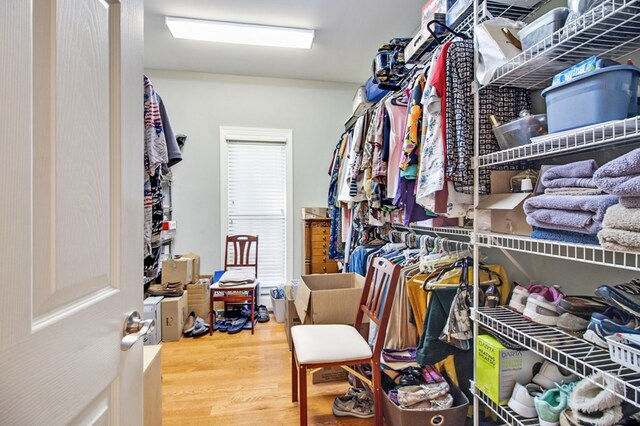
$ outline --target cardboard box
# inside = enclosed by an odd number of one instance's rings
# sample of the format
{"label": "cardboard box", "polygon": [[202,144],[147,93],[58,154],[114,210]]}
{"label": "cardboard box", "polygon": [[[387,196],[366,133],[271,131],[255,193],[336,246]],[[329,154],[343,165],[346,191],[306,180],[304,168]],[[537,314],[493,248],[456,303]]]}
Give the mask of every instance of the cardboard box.
{"label": "cardboard box", "polygon": [[163,284],[171,282],[180,282],[185,285],[192,282],[193,276],[193,259],[189,258],[175,258],[177,259],[163,260],[162,263],[161,282]]}
{"label": "cardboard box", "polygon": [[143,336],[144,345],[156,345],[160,343],[162,339],[162,323],[161,306],[162,296],[153,296],[145,299],[143,305],[143,319],[155,319],[155,328]]}
{"label": "cardboard box", "polygon": [[191,283],[197,283],[200,277],[200,257],[198,254],[192,253],[187,253],[179,256],[181,257],[179,258],[185,258],[192,259],[192,279]]}
{"label": "cardboard box", "polygon": [[162,317],[162,341],[166,342],[173,341],[179,341],[183,333],[184,321],[188,314],[187,310],[188,300],[188,293],[186,290],[181,297],[166,297],[161,301]]}
{"label": "cardboard box", "polygon": [[537,354],[528,350],[522,351],[511,350],[506,348],[491,335],[480,335],[477,340],[476,347],[476,387],[496,403],[503,405],[507,403],[510,398],[516,382],[524,384],[530,383],[533,377],[533,368],[535,364],[543,362],[543,358]]}
{"label": "cardboard box", "polygon": [[144,426],[156,426],[162,424],[162,376],[161,345],[144,346],[143,359],[144,400]]}
{"label": "cardboard box", "polygon": [[[354,324],[357,311],[361,298],[365,278],[355,273],[339,273],[335,274],[327,274],[305,275],[301,276],[295,299],[295,307],[302,324]],[[368,320],[366,316],[363,321]]]}
{"label": "cardboard box", "polygon": [[334,381],[347,380],[348,376],[348,372],[340,367],[329,367],[314,371],[311,375],[313,385],[314,384],[329,382]]}
{"label": "cardboard box", "polygon": [[526,215],[523,208],[523,203],[532,194],[528,193],[510,193],[509,183],[511,178],[521,171],[492,171],[490,176],[492,193],[488,195],[478,203],[476,216],[485,222],[485,217],[490,216],[490,227],[491,231],[497,233],[530,236],[532,228],[526,221]]}
{"label": "cardboard box", "polygon": [[209,285],[206,280],[202,280],[194,284],[188,284],[186,287],[189,295],[187,305],[187,315],[192,311],[194,311],[198,317],[199,316],[203,318],[208,317],[210,304],[209,291]]}

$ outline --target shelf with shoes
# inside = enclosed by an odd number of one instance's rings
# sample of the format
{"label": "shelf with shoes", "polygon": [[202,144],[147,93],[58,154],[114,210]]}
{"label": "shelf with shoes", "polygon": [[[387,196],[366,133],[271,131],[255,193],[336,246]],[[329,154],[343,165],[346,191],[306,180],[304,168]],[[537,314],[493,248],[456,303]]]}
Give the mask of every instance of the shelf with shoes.
{"label": "shelf with shoes", "polygon": [[532,89],[546,88],[555,74],[578,62],[595,55],[599,58],[617,59],[622,58],[640,48],[640,0],[606,0],[567,25],[507,62],[496,70],[489,85],[517,87]]}
{"label": "shelf with shoes", "polygon": [[514,341],[582,378],[586,378],[595,373],[600,373],[605,376],[615,389],[609,389],[621,398],[635,405],[640,407],[640,373],[630,370],[611,360],[608,350],[598,347],[582,339],[572,336],[552,327],[537,324],[526,319],[521,315],[505,307],[479,308],[473,312],[474,319],[480,326]]}
{"label": "shelf with shoes", "polygon": [[640,115],[629,119],[612,121],[533,138],[529,144],[499,151],[478,157],[478,167],[488,167],[512,162],[550,157],[606,148],[610,148],[615,145],[640,142]]}
{"label": "shelf with shoes", "polygon": [[497,416],[508,425],[523,426],[536,426],[540,424],[538,418],[524,418],[520,416],[507,406],[497,404],[493,401],[481,391],[476,388],[472,385],[472,390],[474,395]]}
{"label": "shelf with shoes", "polygon": [[631,270],[640,271],[640,253],[613,251],[604,249],[600,246],[596,245],[575,244],[558,241],[535,239],[522,236],[491,233],[475,233],[475,242],[479,247],[497,248],[569,260],[580,262],[613,267]]}

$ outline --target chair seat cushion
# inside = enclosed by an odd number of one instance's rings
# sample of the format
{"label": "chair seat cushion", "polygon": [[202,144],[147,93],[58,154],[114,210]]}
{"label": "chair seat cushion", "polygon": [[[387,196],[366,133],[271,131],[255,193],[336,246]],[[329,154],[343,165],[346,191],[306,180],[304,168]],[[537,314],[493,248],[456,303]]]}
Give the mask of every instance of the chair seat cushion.
{"label": "chair seat cushion", "polygon": [[347,325],[299,325],[291,328],[291,335],[299,364],[307,364],[331,362],[348,361],[370,358],[372,354],[372,350],[366,341],[353,326]]}

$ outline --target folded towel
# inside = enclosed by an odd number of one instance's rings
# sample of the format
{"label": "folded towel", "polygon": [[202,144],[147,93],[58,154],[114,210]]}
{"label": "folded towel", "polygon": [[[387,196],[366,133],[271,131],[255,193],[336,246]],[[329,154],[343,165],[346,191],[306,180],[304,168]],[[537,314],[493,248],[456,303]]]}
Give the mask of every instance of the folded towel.
{"label": "folded towel", "polygon": [[584,160],[550,168],[542,175],[541,180],[542,184],[547,188],[583,187],[586,188],[595,188],[596,186],[592,179],[595,171],[599,168],[595,160]]}
{"label": "folded towel", "polygon": [[630,209],[640,208],[640,196],[636,197],[628,197],[624,196],[626,197],[620,197],[620,204],[624,207]]}
{"label": "folded towel", "polygon": [[599,188],[610,194],[626,197],[640,197],[640,149],[636,149],[605,164],[596,171],[594,175],[594,181]]}
{"label": "folded towel", "polygon": [[557,230],[553,230],[535,227],[530,238],[566,242],[576,244],[590,244],[595,245],[599,244],[598,238],[594,235],[589,235],[581,233]]}
{"label": "folded towel", "polygon": [[239,270],[229,270],[224,272],[219,281],[222,286],[222,284],[237,283],[235,284],[244,283],[242,284],[249,283],[255,281],[255,272],[252,270]]}
{"label": "folded towel", "polygon": [[623,251],[640,252],[640,232],[635,232],[610,228],[606,228],[598,232],[598,238],[602,247],[606,249],[617,251]]}
{"label": "folded towel", "polygon": [[604,193],[603,191],[597,188],[592,188],[570,187],[565,187],[561,188],[545,188],[545,194],[552,195],[600,195]]}
{"label": "folded towel", "polygon": [[631,209],[625,208],[620,204],[609,207],[605,214],[603,222],[603,228],[610,228],[636,232],[640,232],[640,209]]}
{"label": "folded towel", "polygon": [[618,203],[618,197],[610,195],[578,196],[541,195],[525,200],[524,209],[527,216],[527,221],[530,225],[542,228],[568,231],[594,235],[602,228],[602,221],[607,208]]}

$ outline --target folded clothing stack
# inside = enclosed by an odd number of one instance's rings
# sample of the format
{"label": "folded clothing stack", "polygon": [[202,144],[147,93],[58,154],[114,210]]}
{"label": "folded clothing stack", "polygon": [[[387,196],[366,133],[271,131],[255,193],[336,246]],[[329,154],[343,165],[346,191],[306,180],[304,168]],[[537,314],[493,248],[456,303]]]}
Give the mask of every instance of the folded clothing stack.
{"label": "folded clothing stack", "polygon": [[256,279],[254,271],[250,270],[243,270],[240,269],[236,270],[231,270],[225,271],[223,275],[220,277],[219,284],[221,287],[226,286],[236,286],[253,283]]}
{"label": "folded clothing stack", "polygon": [[616,196],[603,194],[602,190],[595,183],[593,177],[598,168],[597,163],[593,160],[584,160],[550,168],[542,175],[541,182],[545,187],[545,194],[525,200],[524,208],[527,218],[527,222],[535,228],[530,237],[535,238],[583,244],[599,244],[595,236],[602,228],[602,222],[606,209],[619,201]]}
{"label": "folded clothing stack", "polygon": [[609,209],[604,217],[603,228],[598,234],[600,244],[605,248],[613,250],[640,252],[640,149],[636,149],[603,165],[594,175],[594,181],[597,186],[608,193],[619,196],[620,204]]}

